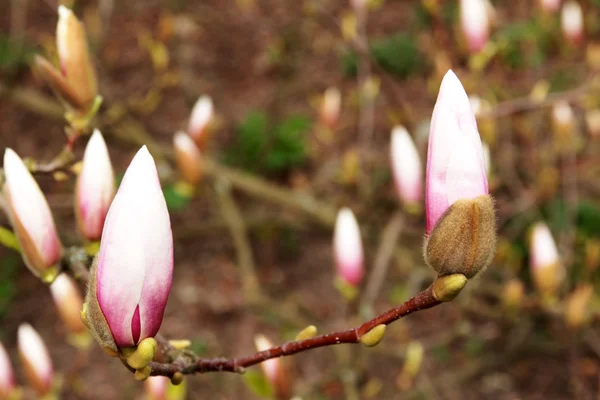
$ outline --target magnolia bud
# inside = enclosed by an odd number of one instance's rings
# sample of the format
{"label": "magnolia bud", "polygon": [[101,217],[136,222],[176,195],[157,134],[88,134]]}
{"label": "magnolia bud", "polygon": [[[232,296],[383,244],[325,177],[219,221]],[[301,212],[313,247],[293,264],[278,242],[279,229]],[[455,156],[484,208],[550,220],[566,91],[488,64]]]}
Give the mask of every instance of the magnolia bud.
{"label": "magnolia bud", "polygon": [[391,155],[392,171],[398,195],[404,204],[420,205],[423,195],[423,176],[421,160],[416,147],[411,137],[406,129],[401,126],[397,126],[392,130],[391,147]]}
{"label": "magnolia bud", "polygon": [[85,107],[90,107],[93,103],[97,95],[97,81],[95,72],[90,58],[85,30],[81,23],[69,8],[61,5],[58,9],[59,19],[57,26],[56,37],[58,55],[62,72],[73,91],[75,92],[79,103]]}
{"label": "magnolia bud", "polygon": [[93,264],[84,307],[82,314],[88,327],[101,346],[110,354],[117,355],[122,349],[134,347],[144,340],[155,336],[160,327],[171,286],[173,269],[173,241],[168,211],[153,158],[144,145],[137,153],[128,168],[107,215],[99,252]]}
{"label": "magnolia bud", "polygon": [[214,117],[214,108],[212,99],[208,96],[203,96],[198,99],[193,108],[191,114],[188,126],[188,135],[195,141],[199,148],[203,148],[207,141],[208,137],[208,129]]}
{"label": "magnolia bud", "polygon": [[552,108],[552,123],[556,149],[560,152],[576,149],[579,145],[578,140],[576,121],[572,107],[566,102],[559,102]]}
{"label": "magnolia bud", "polygon": [[362,243],[359,226],[352,211],[348,208],[343,208],[338,212],[334,232],[334,255],[338,276],[346,283],[352,286],[358,286],[362,280],[364,273],[364,267],[363,263],[364,259]]}
{"label": "magnolia bud", "polygon": [[490,27],[488,6],[486,0],[460,0],[460,22],[463,33],[467,41],[470,52],[476,53],[482,50],[488,40]]}
{"label": "magnolia bud", "polygon": [[201,164],[201,154],[195,142],[188,135],[181,131],[179,131],[174,136],[174,144],[175,156],[178,168],[182,178],[186,183],[192,186],[196,186],[202,177]]}
{"label": "magnolia bud", "polygon": [[551,13],[555,13],[559,10],[561,2],[561,0],[540,0],[540,5],[543,11]]}
{"label": "magnolia bud", "polygon": [[75,207],[75,214],[77,218],[79,230],[89,241],[96,241],[100,240],[106,216],[115,193],[114,174],[106,145],[100,132],[96,129],[89,140],[84,153],[81,171],[77,180]]}
{"label": "magnolia bud", "polygon": [[79,334],[87,330],[81,319],[80,313],[83,303],[82,297],[76,284],[70,276],[62,272],[50,286],[51,293],[61,318],[70,331],[76,334]]}
{"label": "magnolia bud", "polygon": [[504,307],[510,310],[515,310],[519,309],[522,304],[524,297],[525,289],[523,283],[518,279],[512,279],[506,283],[503,289],[502,294],[502,300]]}
{"label": "magnolia bud", "polygon": [[16,386],[13,369],[7,352],[1,342],[0,344],[0,399],[10,399],[16,389]]}
{"label": "magnolia bud", "polygon": [[426,181],[426,204],[427,222],[426,239],[424,249],[425,260],[439,275],[462,274],[469,279],[488,266],[494,256],[496,239],[495,226],[495,214],[493,200],[488,194],[488,188],[484,156],[475,120],[469,100],[459,80],[450,70],[443,79],[437,101],[433,112],[429,140]]}
{"label": "magnolia bud", "polygon": [[334,129],[339,119],[341,108],[341,93],[338,88],[334,87],[330,87],[324,93],[320,111],[320,118],[323,124],[331,130]]}
{"label": "magnolia bud", "polygon": [[36,391],[41,398],[51,392],[53,383],[53,367],[48,350],[39,334],[28,324],[21,324],[18,329],[18,343],[19,355],[24,368],[25,375],[30,384]]}
{"label": "magnolia bud", "polygon": [[594,289],[591,284],[582,284],[573,291],[566,299],[564,312],[565,321],[568,327],[574,330],[576,330],[584,326],[589,322],[591,315],[589,304],[592,299]]}
{"label": "magnolia bud", "polygon": [[561,25],[563,33],[566,39],[574,45],[579,45],[582,43],[584,36],[584,27],[583,12],[580,5],[577,1],[571,0],[564,3],[561,14]]}
{"label": "magnolia bud", "polygon": [[62,247],[56,230],[54,221],[48,204],[41,190],[23,162],[11,148],[5,150],[4,159],[5,182],[4,191],[8,213],[15,233],[20,245],[22,255],[26,265],[35,275],[47,282],[53,281],[58,272],[58,265],[61,255]]}
{"label": "magnolia bud", "polygon": [[530,242],[530,265],[534,283],[541,294],[550,297],[554,297],[565,279],[565,271],[560,261],[556,244],[547,225],[541,222],[537,222],[532,228]]}
{"label": "magnolia bud", "polygon": [[[280,358],[271,358],[261,363],[261,367],[265,376],[270,384],[273,388],[277,399],[289,399],[291,394],[291,386],[288,374],[282,359]],[[264,351],[273,347],[272,343],[263,335],[256,335],[254,339],[256,348],[259,351]]]}
{"label": "magnolia bud", "polygon": [[151,376],[144,381],[144,386],[146,394],[146,400],[166,400],[166,395],[167,389],[170,379],[166,377],[162,376]]}

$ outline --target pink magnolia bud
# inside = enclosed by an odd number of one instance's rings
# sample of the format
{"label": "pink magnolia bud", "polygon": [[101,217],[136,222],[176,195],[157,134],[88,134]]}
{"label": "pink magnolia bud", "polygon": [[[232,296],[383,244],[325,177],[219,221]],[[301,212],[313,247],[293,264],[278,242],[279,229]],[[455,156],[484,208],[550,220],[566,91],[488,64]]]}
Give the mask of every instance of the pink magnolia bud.
{"label": "pink magnolia bud", "polygon": [[[272,358],[261,363],[261,367],[266,378],[273,388],[277,399],[289,399],[291,394],[291,387],[289,377],[286,369],[281,358]],[[263,335],[256,335],[254,339],[256,348],[259,351],[264,351],[274,347],[267,337]]]}
{"label": "pink magnolia bud", "polygon": [[360,229],[353,213],[349,208],[343,208],[338,213],[335,226],[334,235],[334,257],[339,277],[347,283],[353,286],[358,286],[360,283],[364,274],[363,258],[363,250]]}
{"label": "pink magnolia bud", "polygon": [[488,6],[486,0],[460,0],[460,21],[462,30],[468,44],[469,49],[472,53],[476,53],[482,50],[488,40],[490,27]]}
{"label": "pink magnolia bud", "polygon": [[540,0],[540,5],[543,11],[551,13],[556,13],[559,9],[561,4],[561,0]]}
{"label": "pink magnolia bud", "polygon": [[323,96],[320,113],[320,118],[324,125],[331,129],[335,127],[339,119],[341,107],[341,95],[340,90],[334,87],[329,87],[325,92]]}
{"label": "pink magnolia bud", "polygon": [[138,152],[129,166],[108,212],[102,236],[100,249],[93,266],[84,309],[84,318],[92,333],[104,349],[112,353],[118,353],[119,349],[136,346],[142,340],[156,335],[160,327],[171,286],[173,269],[173,241],[168,211],[153,158],[144,145]]}
{"label": "pink magnolia bud", "polygon": [[533,226],[531,233],[530,246],[530,266],[535,285],[540,292],[545,295],[554,296],[565,278],[565,272],[560,260],[556,244],[548,227],[545,223],[539,222]]}
{"label": "pink magnolia bud", "polygon": [[146,400],[166,400],[167,392],[168,385],[170,381],[169,378],[162,376],[151,376],[145,380],[144,384],[146,395]]}
{"label": "pink magnolia bud", "polygon": [[188,135],[197,143],[200,148],[202,148],[207,139],[207,130],[214,117],[214,107],[212,99],[208,96],[201,96],[195,104],[192,110],[188,126]]}
{"label": "pink magnolia bud", "polygon": [[443,79],[432,117],[429,140],[426,178],[426,201],[427,221],[426,234],[429,234],[444,212],[458,199],[471,199],[488,194],[488,186],[484,156],[475,118],[468,98],[462,84],[454,73],[450,69]]}
{"label": "pink magnolia bud", "polygon": [[57,25],[56,38],[58,55],[62,72],[73,91],[75,92],[80,103],[88,106],[92,104],[97,94],[97,81],[95,72],[92,64],[90,58],[85,30],[81,23],[69,8],[62,5],[58,7],[59,20]]}
{"label": "pink magnolia bud", "polygon": [[9,399],[11,395],[15,390],[16,386],[13,369],[7,352],[1,342],[0,345],[0,399]]}
{"label": "pink magnolia bud", "polygon": [[583,12],[579,3],[572,0],[564,3],[561,14],[561,25],[563,33],[566,39],[575,45],[579,45],[583,41],[584,35],[584,25]]}
{"label": "pink magnolia bud", "polygon": [[97,242],[101,237],[106,215],[115,193],[114,174],[106,145],[100,131],[96,129],[88,142],[83,157],[82,168],[77,181],[75,205],[75,212],[78,222],[79,229],[86,239]]}
{"label": "pink magnolia bud", "polygon": [[82,308],[83,302],[79,289],[73,279],[65,273],[60,273],[50,287],[51,293],[61,318],[71,332],[78,334],[86,331],[86,328],[81,319],[80,312]]}
{"label": "pink magnolia bud", "polygon": [[53,368],[51,359],[47,348],[37,331],[30,324],[21,324],[18,329],[18,347],[19,353],[26,377],[31,385],[41,397],[47,394],[52,390],[53,380]]}
{"label": "pink magnolia bud", "polygon": [[196,144],[186,133],[179,131],[174,136],[174,148],[177,165],[182,178],[185,182],[193,186],[197,185],[200,181],[202,177],[201,164],[201,153]]}
{"label": "pink magnolia bud", "polygon": [[4,191],[10,219],[21,248],[21,253],[28,268],[37,276],[46,281],[51,282],[56,276],[62,248],[48,203],[38,185],[21,159],[11,148],[5,150],[4,159],[5,182]]}
{"label": "pink magnolia bud", "polygon": [[423,196],[423,176],[421,160],[416,147],[411,137],[406,129],[402,126],[397,126],[392,130],[391,147],[391,155],[392,171],[398,196],[405,204],[420,203]]}

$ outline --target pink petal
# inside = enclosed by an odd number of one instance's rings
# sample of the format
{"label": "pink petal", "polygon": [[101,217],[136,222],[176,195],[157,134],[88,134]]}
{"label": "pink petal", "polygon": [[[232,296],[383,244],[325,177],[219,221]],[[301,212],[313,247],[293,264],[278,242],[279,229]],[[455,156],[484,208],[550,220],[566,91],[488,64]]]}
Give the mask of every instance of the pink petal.
{"label": "pink petal", "polygon": [[102,237],[98,265],[98,301],[119,347],[133,346],[139,342],[132,337],[132,321],[138,305],[141,329],[139,340],[154,336],[160,327],[171,285],[173,268],[173,242],[168,211],[161,188],[153,158],[144,145],[136,155],[128,168],[108,213]]}
{"label": "pink petal", "polygon": [[11,363],[7,352],[1,342],[0,344],[0,399],[7,395],[14,390],[15,386],[15,382],[14,375]]}
{"label": "pink petal", "polygon": [[31,325],[24,323],[19,326],[18,331],[18,345],[20,353],[28,367],[35,373],[37,384],[42,386],[38,388],[45,393],[49,392],[52,386],[53,372],[52,362],[48,350],[41,337],[38,333]]}

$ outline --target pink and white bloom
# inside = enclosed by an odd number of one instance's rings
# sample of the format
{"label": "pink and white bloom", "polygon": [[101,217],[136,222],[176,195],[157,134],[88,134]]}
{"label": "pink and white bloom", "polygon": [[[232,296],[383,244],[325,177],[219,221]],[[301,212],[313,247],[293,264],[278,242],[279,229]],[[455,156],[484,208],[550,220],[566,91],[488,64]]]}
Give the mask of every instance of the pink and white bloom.
{"label": "pink and white bloom", "polygon": [[584,23],[583,12],[580,4],[577,1],[571,0],[564,3],[561,13],[561,28],[566,39],[575,45],[579,45],[583,41],[584,35]]}
{"label": "pink and white bloom", "polygon": [[420,203],[423,196],[423,175],[421,159],[415,144],[407,130],[402,126],[397,126],[392,130],[391,147],[391,157],[392,171],[397,192],[401,200],[405,203]]}
{"label": "pink and white bloom", "polygon": [[550,267],[560,262],[559,256],[556,244],[548,227],[545,223],[539,222],[534,225],[531,235],[530,260],[530,265],[532,269],[542,269]]}
{"label": "pink and white bloom", "polygon": [[556,13],[559,9],[561,4],[561,0],[540,0],[540,4],[543,11],[551,13]]}
{"label": "pink and white bloom", "polygon": [[460,0],[460,20],[461,28],[466,39],[469,49],[472,53],[476,53],[482,50],[488,40],[490,27],[489,14],[490,12],[488,2],[485,0]]}
{"label": "pink and white bloom", "polygon": [[53,380],[53,365],[47,348],[39,334],[31,325],[24,323],[19,326],[18,331],[18,347],[19,353],[24,369],[25,374],[30,384],[36,391],[41,398],[52,390]]}
{"label": "pink and white bloom", "polygon": [[0,399],[6,399],[10,398],[10,395],[14,392],[16,388],[16,384],[14,374],[10,360],[7,352],[1,342],[0,344]]}
{"label": "pink and white bloom", "polygon": [[324,125],[331,129],[335,127],[339,119],[340,114],[341,110],[341,93],[339,89],[335,87],[329,87],[325,92],[323,96],[320,113],[320,118]]}
{"label": "pink and white bloom", "polygon": [[[260,363],[261,367],[268,381],[274,386],[276,385],[279,376],[281,372],[281,360],[278,358],[273,358]],[[259,334],[254,337],[255,346],[258,351],[264,351],[274,347],[273,345],[267,337]]]}
{"label": "pink and white bloom", "polygon": [[168,385],[170,381],[169,378],[162,376],[150,376],[144,383],[145,391],[147,400],[163,400],[167,399],[167,391]]}
{"label": "pink and white bloom", "polygon": [[188,135],[199,145],[204,143],[207,130],[214,117],[214,107],[212,99],[208,96],[201,96],[195,104],[192,110],[188,126]]}
{"label": "pink and white bloom", "polygon": [[475,118],[467,95],[461,83],[455,74],[451,70],[444,76],[432,116],[428,150],[426,180],[426,209],[427,219],[426,234],[428,235],[444,212],[458,199],[469,199],[488,194],[488,186],[484,156]]}
{"label": "pink and white bloom", "polygon": [[115,185],[114,174],[106,144],[100,131],[96,129],[89,140],[84,153],[81,172],[78,177],[76,191],[75,212],[78,222],[79,229],[86,239],[97,242],[101,237],[106,215],[115,194]]}
{"label": "pink and white bloom", "polygon": [[60,316],[71,332],[78,334],[86,331],[86,328],[82,321],[80,313],[83,305],[83,300],[80,292],[74,280],[67,273],[60,273],[50,287],[50,291]]}
{"label": "pink and white bloom", "polygon": [[4,192],[8,211],[13,228],[20,245],[22,255],[26,265],[35,275],[51,282],[54,278],[57,270],[56,266],[60,259],[62,246],[58,236],[51,211],[43,193],[33,177],[19,156],[12,149],[6,148],[4,155],[4,163],[5,179]]}
{"label": "pink and white bloom", "polygon": [[173,140],[176,163],[182,178],[185,182],[193,186],[197,185],[200,181],[202,177],[201,164],[202,159],[200,151],[194,140],[184,132],[180,131],[175,134]]}
{"label": "pink and white bloom", "polygon": [[334,232],[334,257],[338,275],[343,280],[347,283],[353,286],[358,286],[363,278],[364,272],[364,261],[362,241],[359,227],[353,212],[348,208],[343,208],[338,212]]}
{"label": "pink and white bloom", "polygon": [[116,344],[120,348],[136,346],[143,339],[155,336],[160,327],[171,286],[173,270],[173,241],[168,211],[153,158],[144,145],[138,152],[127,169],[117,193],[110,207],[103,230],[100,250],[97,257],[96,278],[98,304],[107,322]]}

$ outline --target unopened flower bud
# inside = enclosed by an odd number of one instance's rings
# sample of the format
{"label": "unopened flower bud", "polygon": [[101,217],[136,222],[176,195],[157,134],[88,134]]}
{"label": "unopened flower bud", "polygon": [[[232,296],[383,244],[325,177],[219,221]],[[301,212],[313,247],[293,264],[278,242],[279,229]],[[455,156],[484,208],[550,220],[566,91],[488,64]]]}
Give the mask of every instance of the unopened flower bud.
{"label": "unopened flower bud", "polygon": [[330,87],[324,93],[321,105],[320,114],[320,118],[322,122],[325,126],[331,130],[335,128],[339,119],[341,107],[341,93],[338,88],[334,87]]}
{"label": "unopened flower bud", "polygon": [[583,12],[579,3],[573,0],[569,0],[564,3],[561,13],[561,25],[563,34],[570,43],[577,46],[581,44],[584,38],[584,25]]}
{"label": "unopened flower bud", "polygon": [[115,185],[113,169],[105,142],[100,131],[95,130],[87,144],[83,157],[82,168],[77,180],[75,209],[79,230],[88,241],[99,241],[107,214],[115,193]]}
{"label": "unopened flower bud", "polygon": [[50,393],[53,383],[53,367],[48,350],[42,339],[30,324],[21,324],[18,329],[18,343],[19,355],[24,368],[25,375],[29,383],[35,390],[40,398]]}
{"label": "unopened flower bud", "polygon": [[[271,358],[261,363],[261,367],[267,380],[274,389],[275,397],[278,399],[289,399],[291,394],[291,384],[287,370],[282,359],[280,358]],[[256,348],[259,351],[264,351],[273,348],[273,344],[263,335],[256,335],[254,339]]]}
{"label": "unopened flower bud", "polygon": [[568,327],[574,330],[579,329],[584,326],[590,321],[591,315],[589,304],[593,297],[594,289],[591,284],[582,284],[573,291],[566,299],[564,313],[565,321]]}
{"label": "unopened flower bud", "polygon": [[179,131],[174,136],[174,145],[175,157],[179,171],[184,182],[192,186],[196,186],[200,181],[202,177],[201,164],[201,154],[195,142],[188,135],[181,131]]}
{"label": "unopened flower bud", "polygon": [[405,205],[413,205],[421,203],[423,195],[423,176],[422,165],[420,157],[414,142],[406,129],[401,126],[397,126],[392,130],[391,147],[391,156],[392,170],[397,194]]}
{"label": "unopened flower bud", "polygon": [[90,58],[86,35],[86,33],[81,23],[69,8],[61,5],[58,9],[59,19],[56,33],[57,49],[62,72],[70,86],[77,96],[78,102],[85,107],[90,107],[93,103],[97,95],[97,83],[96,74]]}
{"label": "unopened flower bud", "polygon": [[561,4],[561,0],[540,0],[540,5],[543,11],[550,13],[556,13],[559,9]]}
{"label": "unopened flower bud", "polygon": [[548,227],[545,223],[539,222],[532,227],[530,242],[530,264],[533,280],[539,292],[543,295],[549,297],[554,297],[565,279],[565,271],[558,254],[556,244]]}
{"label": "unopened flower bud", "polygon": [[503,289],[502,294],[502,300],[504,307],[510,310],[515,310],[519,309],[522,304],[524,297],[525,289],[523,283],[518,279],[512,279],[506,283]]}
{"label": "unopened flower bud", "polygon": [[16,384],[14,374],[10,360],[7,352],[1,342],[0,345],[0,399],[10,399],[16,389]]}
{"label": "unopened flower bud", "polygon": [[208,129],[214,117],[214,107],[212,99],[208,96],[201,96],[195,104],[192,110],[188,126],[188,134],[196,143],[201,150],[205,145],[208,139]]}
{"label": "unopened flower bud", "polygon": [[166,395],[168,384],[170,383],[170,379],[166,377],[162,376],[151,376],[145,380],[144,385],[146,396],[146,400],[166,400]]}
{"label": "unopened flower bud", "polygon": [[61,273],[50,286],[51,293],[61,318],[65,324],[72,333],[79,334],[87,330],[81,319],[80,312],[83,302],[79,289],[73,279],[65,273]]}
{"label": "unopened flower bud", "polygon": [[316,326],[312,325],[309,325],[298,333],[295,338],[295,341],[299,341],[308,339],[312,338],[317,335],[317,330]]}
{"label": "unopened flower bud", "polygon": [[432,289],[434,298],[438,300],[438,301],[447,302],[454,300],[462,290],[465,286],[467,282],[467,277],[461,274],[451,274],[449,275],[444,275],[439,277],[434,281]]}
{"label": "unopened flower bud", "polygon": [[463,33],[467,41],[470,52],[476,53],[482,50],[488,40],[490,27],[488,6],[486,0],[460,0],[460,22]]}
{"label": "unopened flower bud", "polygon": [[7,208],[13,228],[20,245],[22,255],[26,265],[35,275],[47,282],[53,281],[58,272],[58,264],[61,256],[62,248],[51,212],[43,193],[23,162],[13,150],[9,148],[5,150],[4,159],[5,182],[4,189]]}
{"label": "unopened flower bud", "polygon": [[469,100],[459,80],[450,70],[444,77],[433,113],[429,139],[426,182],[426,200],[427,226],[424,250],[425,261],[440,275],[459,274],[471,278],[487,267],[493,258],[495,251],[496,236],[494,203],[489,195],[484,156],[475,120]]}
{"label": "unopened flower bud", "polygon": [[344,208],[339,211],[337,216],[334,233],[334,257],[338,275],[343,281],[352,286],[358,286],[362,280],[364,273],[364,260],[362,243],[359,226],[353,213],[349,208]]}
{"label": "unopened flower bud", "polygon": [[160,327],[171,286],[173,269],[173,241],[168,211],[153,158],[144,145],[138,152],[127,169],[117,193],[110,207],[103,230],[100,249],[92,267],[85,303],[82,314],[94,337],[109,354],[118,355],[122,349],[135,347],[145,339],[155,336]]}
{"label": "unopened flower bud", "polygon": [[366,333],[360,336],[359,340],[364,346],[369,347],[373,347],[380,343],[383,339],[385,335],[386,328],[386,324],[381,324],[376,326]]}

